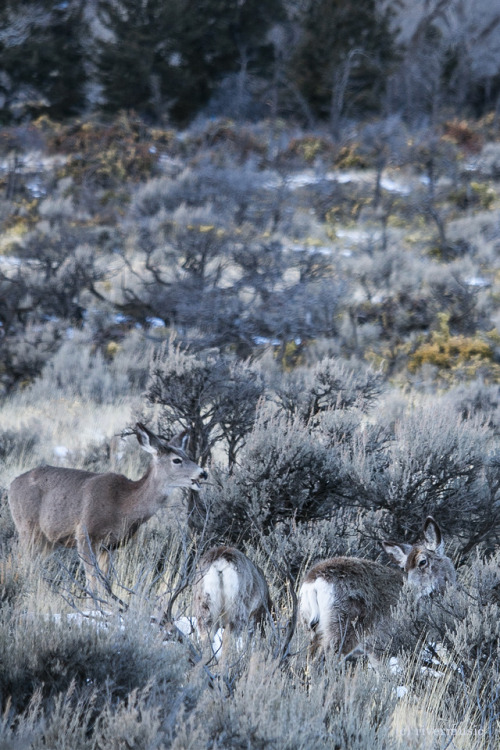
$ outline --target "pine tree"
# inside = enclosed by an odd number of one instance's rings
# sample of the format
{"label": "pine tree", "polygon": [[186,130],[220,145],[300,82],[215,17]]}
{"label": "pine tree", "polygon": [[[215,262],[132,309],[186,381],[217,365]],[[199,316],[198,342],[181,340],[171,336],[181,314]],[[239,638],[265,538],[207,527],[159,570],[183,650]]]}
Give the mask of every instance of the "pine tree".
{"label": "pine tree", "polygon": [[159,115],[166,102],[174,96],[178,87],[177,59],[175,42],[179,3],[173,0],[98,0],[97,15],[107,34],[96,41],[96,68],[97,78],[102,87],[104,110],[110,112],[126,109],[134,110],[142,114]]}
{"label": "pine tree", "polygon": [[378,111],[386,77],[395,58],[395,47],[389,26],[389,15],[380,13],[374,0],[310,0],[302,22],[302,37],[291,65],[291,73],[295,83],[317,116],[321,118],[329,117],[333,124],[344,110],[353,116]]}
{"label": "pine tree", "polygon": [[193,102],[200,106],[207,102],[214,89],[223,77],[246,68],[248,72],[264,76],[272,59],[272,47],[265,36],[271,25],[283,19],[284,13],[281,0],[226,0],[184,0],[179,39],[179,48],[184,87],[174,110],[180,120],[191,116]]}
{"label": "pine tree", "polygon": [[98,18],[109,34],[97,42],[97,76],[102,87],[106,110],[113,111],[124,108],[159,117],[167,111],[177,122],[186,122],[207,102],[214,88],[223,76],[239,70],[243,57],[256,70],[262,67],[271,47],[265,42],[266,32],[272,22],[281,16],[281,0],[267,0],[266,4],[257,0],[142,0],[98,0]]}
{"label": "pine tree", "polygon": [[87,77],[85,66],[85,52],[82,40],[87,36],[83,1],[71,0],[57,4],[49,0],[6,0],[0,13],[0,71],[0,88],[4,101],[2,114],[4,121],[47,112],[54,120],[78,114],[85,107],[85,85]]}

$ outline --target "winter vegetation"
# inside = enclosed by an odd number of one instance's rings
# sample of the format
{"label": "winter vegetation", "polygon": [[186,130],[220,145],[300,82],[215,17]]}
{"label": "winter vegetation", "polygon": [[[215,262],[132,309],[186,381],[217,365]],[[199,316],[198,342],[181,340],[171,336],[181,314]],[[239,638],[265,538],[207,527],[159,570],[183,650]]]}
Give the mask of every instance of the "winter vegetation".
{"label": "winter vegetation", "polygon": [[[491,750],[500,742],[500,99],[499,15],[492,3],[336,1],[105,0],[54,2],[17,0],[0,8],[0,748],[7,750],[247,748],[390,750]],[[79,547],[29,548],[29,525],[18,520],[49,474],[57,487],[43,496],[58,542],[79,540]],[[166,489],[135,493],[157,471],[165,453],[169,462]],[[326,592],[331,618],[324,629],[314,591]],[[443,572],[432,594],[428,572],[436,557]],[[370,571],[348,589],[342,569]],[[8,491],[15,478],[45,464],[56,468],[29,475]],[[128,512],[104,514],[118,494]]]}

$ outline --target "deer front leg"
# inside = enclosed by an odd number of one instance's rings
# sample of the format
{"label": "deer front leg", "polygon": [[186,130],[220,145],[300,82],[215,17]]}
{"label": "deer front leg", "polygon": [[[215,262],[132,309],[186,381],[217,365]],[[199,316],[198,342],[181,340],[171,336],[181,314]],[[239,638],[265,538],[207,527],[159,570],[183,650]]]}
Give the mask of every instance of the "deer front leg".
{"label": "deer front leg", "polygon": [[109,561],[109,556],[108,551],[100,548],[100,542],[91,539],[85,528],[78,528],[76,536],[76,544],[79,555],[84,567],[87,586],[89,594],[92,598],[97,597],[103,590],[107,593],[110,593],[110,587],[108,579]]}

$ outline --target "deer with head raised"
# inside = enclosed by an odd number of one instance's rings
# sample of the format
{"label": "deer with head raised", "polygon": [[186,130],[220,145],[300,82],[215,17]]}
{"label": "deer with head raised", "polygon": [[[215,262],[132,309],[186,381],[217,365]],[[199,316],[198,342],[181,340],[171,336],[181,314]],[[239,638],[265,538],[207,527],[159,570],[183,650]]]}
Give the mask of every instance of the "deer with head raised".
{"label": "deer with head raised", "polygon": [[376,631],[377,625],[390,616],[390,609],[397,601],[406,576],[407,583],[413,587],[419,597],[443,592],[446,586],[456,582],[456,573],[451,559],[444,554],[444,546],[439,525],[430,515],[424,523],[422,540],[412,545],[392,542],[383,542],[384,550],[400,565],[398,570],[367,559],[348,557],[331,558],[317,564],[306,574],[299,591],[299,608],[302,621],[309,630],[311,639],[310,651],[313,656],[319,651],[325,653],[330,649],[339,655],[347,655],[357,647],[365,634]]}
{"label": "deer with head raised", "polygon": [[152,433],[141,423],[137,423],[134,431],[141,447],[153,457],[144,475],[136,481],[114,472],[98,473],[75,469],[47,466],[35,468],[15,478],[10,485],[9,496],[10,510],[22,544],[32,552],[47,552],[57,545],[76,547],[84,566],[87,584],[91,592],[97,593],[99,580],[103,580],[108,591],[109,551],[130,537],[161,508],[173,488],[182,487],[198,491],[202,480],[207,479],[207,472],[186,456],[188,437],[186,430],[170,440]]}
{"label": "deer with head raised", "polygon": [[223,628],[224,632],[222,647],[224,652],[230,634],[240,638],[246,629],[250,635],[263,623],[270,612],[272,606],[267,582],[261,569],[239,550],[228,546],[219,546],[208,550],[201,558],[198,565],[193,590],[193,609],[198,633],[203,641],[212,643],[219,628]]}

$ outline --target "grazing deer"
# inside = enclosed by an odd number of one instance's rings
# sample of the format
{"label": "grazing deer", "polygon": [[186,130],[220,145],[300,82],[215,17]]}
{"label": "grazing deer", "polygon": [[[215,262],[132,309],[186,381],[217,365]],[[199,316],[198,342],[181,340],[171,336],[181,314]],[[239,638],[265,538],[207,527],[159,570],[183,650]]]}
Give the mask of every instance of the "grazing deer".
{"label": "grazing deer", "polygon": [[412,545],[389,542],[383,542],[384,549],[398,564],[402,570],[391,568],[370,560],[352,557],[337,557],[320,562],[308,572],[299,590],[299,606],[301,618],[311,634],[311,654],[315,655],[320,650],[324,652],[331,648],[338,654],[347,655],[358,645],[363,635],[378,626],[384,619],[389,617],[391,607],[397,602],[406,573],[407,582],[415,589],[419,597],[442,592],[448,584],[454,584],[457,578],[452,560],[444,555],[444,546],[439,526],[430,515],[423,525],[423,540]]}
{"label": "grazing deer", "polygon": [[87,583],[93,594],[97,593],[97,579],[104,580],[107,592],[111,590],[107,578],[109,567],[109,551],[133,535],[143,523],[150,519],[165,502],[171,489],[181,487],[199,490],[201,480],[207,479],[207,472],[188,458],[185,452],[188,440],[187,431],[182,432],[170,441],[149,431],[143,424],[137,423],[134,431],[141,447],[153,456],[144,476],[135,481],[116,473],[96,473],[77,469],[42,466],[31,470],[17,477],[10,485],[9,502],[12,516],[20,537],[20,542],[32,552],[47,552],[56,545],[76,546],[84,565]]}
{"label": "grazing deer", "polygon": [[[198,633],[205,642],[213,642],[219,628],[240,637],[247,628],[250,636],[256,627],[262,625],[272,606],[267,583],[262,570],[248,559],[244,554],[235,548],[227,546],[220,546],[208,550],[199,561],[195,582],[193,588],[194,613],[196,620]],[[223,647],[227,640],[227,636],[223,641]]]}

